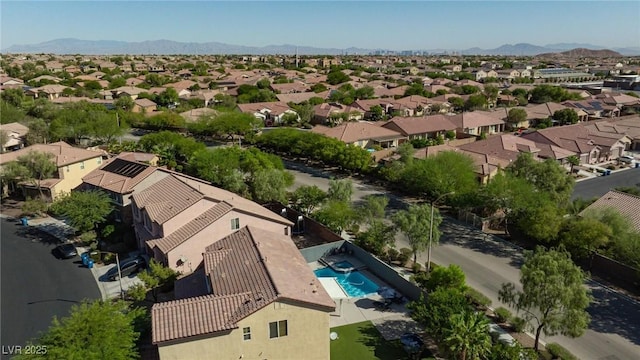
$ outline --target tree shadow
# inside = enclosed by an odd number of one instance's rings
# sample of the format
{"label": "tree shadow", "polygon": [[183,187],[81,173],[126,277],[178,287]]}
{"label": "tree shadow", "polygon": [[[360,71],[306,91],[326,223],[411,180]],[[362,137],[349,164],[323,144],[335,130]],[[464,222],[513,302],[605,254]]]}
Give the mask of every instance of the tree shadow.
{"label": "tree shadow", "polygon": [[53,245],[57,245],[61,243],[60,239],[46,232],[42,231],[39,227],[35,226],[24,226],[20,224],[17,224],[16,235],[32,241],[33,242],[37,242],[48,246]]}
{"label": "tree shadow", "polygon": [[409,360],[422,359],[423,357],[430,356],[428,349],[423,349],[420,354],[410,354],[406,352],[399,340],[388,341],[384,339],[376,327],[372,324],[369,326],[364,326],[360,328],[360,337],[359,342],[368,347],[373,349],[375,358],[387,360]]}
{"label": "tree shadow", "polygon": [[591,322],[588,328],[594,331],[602,333],[616,334],[627,339],[636,345],[640,345],[640,312],[638,309],[638,304],[632,300],[603,288],[604,287],[595,285],[591,287],[592,293],[594,299],[587,310],[591,317]]}
{"label": "tree shadow", "polygon": [[510,265],[519,268],[523,263],[522,250],[516,246],[491,234],[487,234],[483,232],[461,224],[445,217],[441,226],[442,233],[440,243],[445,244],[453,245],[469,249],[477,252],[502,258],[510,259]]}

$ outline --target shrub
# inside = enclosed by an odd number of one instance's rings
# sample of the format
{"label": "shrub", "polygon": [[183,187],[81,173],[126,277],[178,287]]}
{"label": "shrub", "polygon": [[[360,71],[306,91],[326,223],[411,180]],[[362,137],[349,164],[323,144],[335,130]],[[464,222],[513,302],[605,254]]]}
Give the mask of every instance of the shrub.
{"label": "shrub", "polygon": [[412,269],[413,273],[419,273],[421,271],[422,265],[423,264],[417,263],[413,263],[412,265]]}
{"label": "shrub", "polygon": [[560,345],[556,343],[551,343],[546,345],[546,349],[552,354],[554,358],[558,358],[562,360],[577,360],[577,358],[566,349]]}
{"label": "shrub", "polygon": [[42,199],[37,198],[33,199],[30,198],[23,204],[21,209],[22,211],[22,215],[27,216],[41,216],[45,214],[48,209],[48,204]]}
{"label": "shrub", "polygon": [[500,323],[504,323],[510,320],[512,316],[511,312],[507,309],[503,307],[498,307],[500,308],[495,309],[494,314],[495,312],[496,320]]}
{"label": "shrub", "polygon": [[398,250],[394,248],[389,248],[386,253],[387,258],[389,263],[390,263],[397,260],[400,254]]}
{"label": "shrub", "polygon": [[466,289],[466,296],[469,301],[476,306],[485,308],[491,305],[492,301],[487,297],[486,296],[475,289],[469,287],[469,288]]}
{"label": "shrub", "polygon": [[608,165],[606,168],[609,170],[614,170],[617,168],[613,165]]}
{"label": "shrub", "polygon": [[520,317],[515,316],[511,320],[511,324],[514,331],[520,333],[524,332],[527,324],[526,320]]}
{"label": "shrub", "polygon": [[407,248],[401,248],[398,257],[397,255],[397,260],[400,264],[400,266],[404,266],[407,262],[411,256],[411,250]]}
{"label": "shrub", "polygon": [[89,244],[93,242],[97,239],[97,235],[95,231],[87,231],[78,236],[78,239],[84,244]]}

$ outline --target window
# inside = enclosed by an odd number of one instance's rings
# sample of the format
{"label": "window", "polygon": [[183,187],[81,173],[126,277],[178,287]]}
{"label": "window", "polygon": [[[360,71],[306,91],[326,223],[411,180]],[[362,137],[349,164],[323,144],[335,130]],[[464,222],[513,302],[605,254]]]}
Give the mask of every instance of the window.
{"label": "window", "polygon": [[81,162],[80,165],[80,169],[84,169],[85,167],[85,166],[84,162]]}
{"label": "window", "polygon": [[243,340],[246,341],[251,340],[251,331],[250,327],[244,327],[243,330]]}
{"label": "window", "polygon": [[234,218],[232,219],[231,220],[231,228],[232,230],[236,230],[240,228],[239,218]]}
{"label": "window", "polygon": [[283,320],[281,321],[273,322],[269,323],[269,327],[270,339],[287,336],[288,335],[288,331],[287,320]]}

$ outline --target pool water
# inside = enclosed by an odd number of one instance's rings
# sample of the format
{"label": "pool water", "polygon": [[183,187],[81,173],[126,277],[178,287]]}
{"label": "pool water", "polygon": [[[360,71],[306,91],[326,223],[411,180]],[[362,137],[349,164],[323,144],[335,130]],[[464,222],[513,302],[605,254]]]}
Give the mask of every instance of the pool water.
{"label": "pool water", "polygon": [[379,286],[359,271],[354,271],[347,273],[343,273],[337,272],[327,266],[326,268],[314,270],[316,277],[331,277],[335,278],[339,284],[347,294],[349,297],[363,297],[377,292]]}

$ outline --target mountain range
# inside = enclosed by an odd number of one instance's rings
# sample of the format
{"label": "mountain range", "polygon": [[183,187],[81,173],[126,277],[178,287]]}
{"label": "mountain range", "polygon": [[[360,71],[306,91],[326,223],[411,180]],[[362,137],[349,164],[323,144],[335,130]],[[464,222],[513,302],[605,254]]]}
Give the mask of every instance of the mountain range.
{"label": "mountain range", "polygon": [[[13,45],[1,50],[2,53],[36,53],[106,55],[113,54],[128,54],[137,55],[154,54],[158,55],[173,54],[196,54],[200,55],[217,54],[251,54],[256,55],[277,54],[292,55],[296,53],[303,55],[326,55],[386,53],[393,52],[385,49],[369,49],[352,47],[348,48],[322,48],[307,46],[299,46],[287,44],[281,45],[270,45],[262,47],[236,45],[217,42],[196,43],[192,42],[180,42],[168,40],[158,40],[138,42],[130,42],[110,40],[83,40],[71,38],[63,38],[35,44]],[[506,44],[493,49],[472,48],[468,49],[445,49],[417,50],[423,53],[434,54],[493,55],[509,55],[532,56],[547,53],[560,52],[577,48],[596,50],[610,49],[626,56],[640,55],[640,47],[610,48],[602,46],[589,44],[569,43],[550,44],[541,46],[524,43],[517,44]]]}

